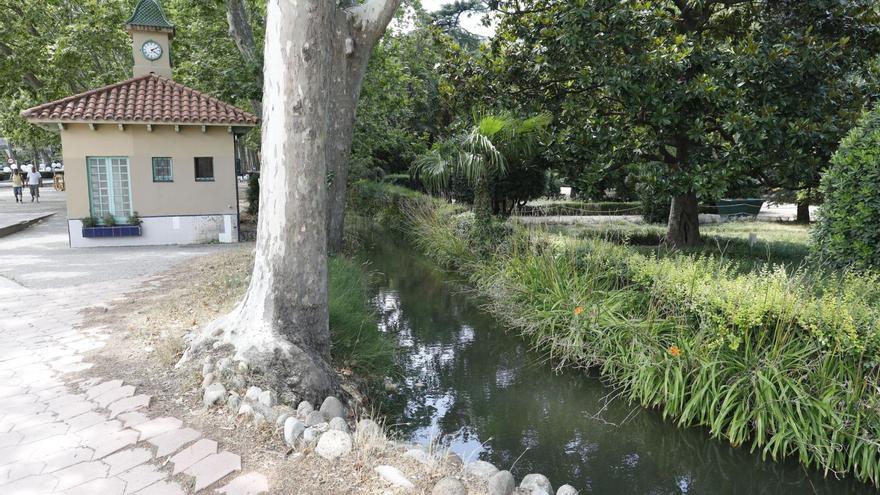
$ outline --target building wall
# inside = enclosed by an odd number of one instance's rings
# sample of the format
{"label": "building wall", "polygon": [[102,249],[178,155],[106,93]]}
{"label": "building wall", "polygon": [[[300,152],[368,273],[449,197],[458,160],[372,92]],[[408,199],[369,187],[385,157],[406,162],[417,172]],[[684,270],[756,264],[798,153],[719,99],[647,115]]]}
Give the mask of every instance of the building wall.
{"label": "building wall", "polygon": [[[153,125],[153,132],[148,132],[146,125],[129,125],[121,132],[116,125],[98,124],[94,132],[85,124],[70,124],[61,133],[63,152],[68,213],[68,219],[79,219],[90,215],[86,158],[90,156],[129,157],[132,207],[142,218],[156,216],[217,215],[235,215],[237,211],[237,187],[234,163],[234,138],[225,127],[206,127],[206,132],[202,132],[200,126],[181,126],[178,134],[173,126]],[[173,182],[153,182],[152,157],[172,157]],[[194,157],[213,157],[215,181],[210,182],[195,181]]]}
{"label": "building wall", "polygon": [[142,235],[127,237],[97,237],[89,238],[82,236],[82,222],[77,219],[69,219],[68,224],[70,244],[73,248],[112,246],[136,246],[209,243],[213,242],[228,243],[238,242],[238,228],[236,215],[194,215],[190,216],[143,217],[141,227]]}

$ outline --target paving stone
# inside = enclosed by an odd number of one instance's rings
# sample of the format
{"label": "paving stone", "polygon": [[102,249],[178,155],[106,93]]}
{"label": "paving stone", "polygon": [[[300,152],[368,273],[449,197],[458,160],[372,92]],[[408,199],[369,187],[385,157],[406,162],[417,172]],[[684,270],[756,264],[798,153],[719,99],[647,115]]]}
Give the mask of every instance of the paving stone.
{"label": "paving stone", "polygon": [[51,437],[24,445],[19,446],[28,459],[35,460],[43,460],[58,452],[80,446],[80,439],[74,435],[65,434]]}
{"label": "paving stone", "polygon": [[168,474],[159,470],[156,465],[148,464],[142,464],[122,473],[116,476],[126,482],[126,493],[133,493],[167,477]]}
{"label": "paving stone", "polygon": [[204,458],[217,452],[217,442],[207,439],[203,439],[190,446],[183,450],[168,460],[174,465],[173,474],[177,474],[185,470]]}
{"label": "paving stone", "polygon": [[77,447],[65,450],[50,456],[45,459],[45,466],[42,473],[51,473],[78,463],[92,460],[94,452],[92,449],[85,447]]}
{"label": "paving stone", "polygon": [[124,450],[111,455],[102,460],[110,466],[109,473],[111,476],[128,470],[136,466],[147,462],[153,458],[152,453],[149,449],[143,448],[135,448]]}
{"label": "paving stone", "polygon": [[24,439],[24,435],[19,432],[13,431],[4,434],[0,434],[0,447],[6,447],[10,446],[17,445]]}
{"label": "paving stone", "polygon": [[77,416],[66,420],[66,422],[70,427],[70,433],[76,433],[90,427],[100,423],[106,421],[106,416],[94,411],[89,411]]}
{"label": "paving stone", "polygon": [[40,461],[19,461],[6,466],[3,475],[2,483],[9,483],[33,475],[41,474],[45,466],[45,463]]}
{"label": "paving stone", "polygon": [[228,484],[218,489],[217,492],[228,495],[257,495],[269,492],[269,487],[267,479],[261,474],[255,472],[251,472],[237,477]]}
{"label": "paving stone", "polygon": [[140,440],[142,441],[160,435],[169,431],[176,430],[182,426],[182,422],[178,419],[170,417],[160,417],[135,426],[134,429],[140,432]]}
{"label": "paving stone", "polygon": [[133,411],[148,407],[152,396],[146,395],[138,395],[135,396],[119,400],[108,406],[110,410],[109,418],[114,418],[121,413]]}
{"label": "paving stone", "polygon": [[82,430],[76,435],[81,438],[84,445],[91,447],[98,447],[102,441],[117,432],[122,430],[123,426],[121,422],[116,420],[111,420],[109,421],[105,421]]}
{"label": "paving stone", "polygon": [[233,472],[241,469],[240,457],[227,451],[224,451],[217,454],[212,454],[186,469],[184,473],[192,476],[196,478],[193,492],[197,492]]}
{"label": "paving stone", "polygon": [[135,431],[130,429],[125,429],[113,434],[95,448],[94,458],[99,459],[112,454],[124,448],[137,443],[139,434]]}
{"label": "paving stone", "polygon": [[106,478],[110,466],[99,461],[90,461],[73,465],[52,474],[58,481],[56,490],[61,491],[101,478]]}
{"label": "paving stone", "polygon": [[133,396],[135,391],[135,386],[127,385],[111,389],[93,399],[100,407],[105,408],[115,401]]}
{"label": "paving stone", "polygon": [[3,419],[4,421],[8,420],[14,423],[13,431],[17,431],[39,425],[53,422],[57,420],[57,415],[52,412],[39,412],[39,413],[9,415]]}
{"label": "paving stone", "polygon": [[104,478],[97,479],[67,490],[64,495],[123,495],[125,492],[126,484],[123,480],[116,478]]}
{"label": "paving stone", "polygon": [[52,436],[67,434],[69,427],[66,423],[58,422],[57,422],[30,427],[18,432],[25,436],[21,442],[23,444],[39,441]]}
{"label": "paving stone", "polygon": [[163,457],[175,452],[185,445],[201,437],[201,433],[190,428],[184,428],[176,430],[172,430],[149,439],[149,442],[157,447],[156,456]]}
{"label": "paving stone", "polygon": [[147,416],[139,412],[127,412],[119,415],[117,419],[122,420],[125,426],[129,428],[146,422],[150,419]]}
{"label": "paving stone", "polygon": [[96,405],[91,402],[83,400],[78,402],[67,404],[63,407],[56,410],[58,415],[58,419],[62,420],[71,418],[96,409]]}
{"label": "paving stone", "polygon": [[177,483],[170,481],[160,481],[153,484],[142,490],[137,492],[137,495],[186,495],[187,492]]}
{"label": "paving stone", "polygon": [[1,487],[3,495],[29,495],[47,493],[51,493],[58,484],[58,479],[52,475],[44,474],[39,475],[30,476]]}

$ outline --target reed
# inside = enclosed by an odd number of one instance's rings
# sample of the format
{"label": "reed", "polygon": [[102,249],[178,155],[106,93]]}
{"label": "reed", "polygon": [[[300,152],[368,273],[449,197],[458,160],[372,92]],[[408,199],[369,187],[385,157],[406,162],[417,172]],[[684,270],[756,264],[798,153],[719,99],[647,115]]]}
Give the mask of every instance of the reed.
{"label": "reed", "polygon": [[558,365],[598,368],[611,385],[623,389],[631,400],[675,420],[681,426],[705,425],[713,435],[776,460],[793,456],[806,465],[832,473],[849,473],[876,486],[880,480],[880,412],[878,369],[880,354],[880,290],[876,274],[839,274],[802,268],[792,271],[771,264],[746,272],[726,261],[711,256],[642,254],[629,247],[595,238],[577,238],[512,228],[486,248],[469,230],[468,216],[448,207],[420,201],[403,208],[406,231],[417,247],[439,263],[462,272],[487,299],[487,309],[520,333],[539,350],[548,353]]}

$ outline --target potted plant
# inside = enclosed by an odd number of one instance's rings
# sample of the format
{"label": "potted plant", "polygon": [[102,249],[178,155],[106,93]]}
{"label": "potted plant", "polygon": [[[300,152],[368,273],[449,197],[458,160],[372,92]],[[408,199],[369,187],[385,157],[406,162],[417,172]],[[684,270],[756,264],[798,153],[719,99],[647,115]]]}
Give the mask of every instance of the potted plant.
{"label": "potted plant", "polygon": [[91,238],[110,237],[117,237],[142,236],[142,221],[136,212],[132,212],[126,219],[124,224],[118,224],[114,216],[108,213],[102,218],[100,222],[92,216],[81,219],[83,237]]}

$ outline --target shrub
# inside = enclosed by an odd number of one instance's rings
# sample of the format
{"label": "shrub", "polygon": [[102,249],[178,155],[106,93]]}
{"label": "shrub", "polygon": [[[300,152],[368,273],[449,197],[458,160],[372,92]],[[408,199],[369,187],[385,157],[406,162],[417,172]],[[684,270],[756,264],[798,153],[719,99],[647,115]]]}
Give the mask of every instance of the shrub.
{"label": "shrub", "polygon": [[99,222],[96,218],[92,216],[87,216],[89,217],[85,217],[80,220],[83,228],[91,228],[97,226]]}
{"label": "shrub", "polygon": [[246,196],[248,203],[247,213],[254,216],[258,215],[259,207],[259,199],[260,193],[259,174],[249,174]]}
{"label": "shrub", "polygon": [[837,266],[850,266],[860,269],[880,266],[880,104],[874,110],[866,114],[843,141],[831,160],[831,167],[822,178],[820,190],[825,199],[814,234],[815,246],[814,252],[819,257]]}
{"label": "shrub", "polygon": [[641,214],[645,222],[650,223],[661,223],[666,224],[669,219],[669,215],[671,207],[671,198],[669,194],[663,193],[649,185],[642,184],[637,188],[640,199],[641,207]]}
{"label": "shrub", "polygon": [[102,222],[104,226],[115,226],[117,223],[115,218],[112,214],[108,213],[102,218]]}

